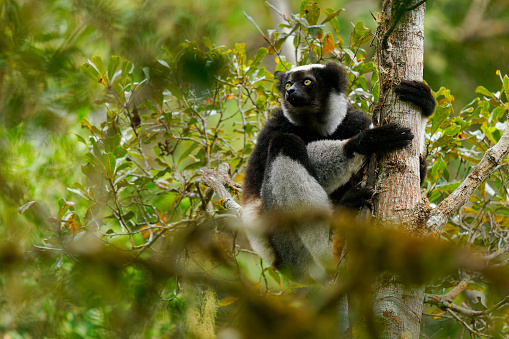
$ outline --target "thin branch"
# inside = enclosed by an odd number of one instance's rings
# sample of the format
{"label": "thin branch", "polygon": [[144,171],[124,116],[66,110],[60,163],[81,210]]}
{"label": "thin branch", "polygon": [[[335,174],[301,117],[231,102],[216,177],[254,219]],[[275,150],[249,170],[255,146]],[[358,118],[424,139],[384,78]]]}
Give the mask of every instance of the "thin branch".
{"label": "thin branch", "polygon": [[453,311],[450,309],[446,310],[462,325],[469,331],[472,333],[477,335],[481,337],[487,337],[487,335],[485,335],[476,331],[471,327],[464,321]]}
{"label": "thin branch", "polygon": [[454,215],[456,211],[466,203],[474,192],[502,161],[505,156],[509,153],[509,128],[506,127],[505,131],[497,144],[488,149],[479,163],[475,166],[471,172],[455,191],[454,191],[438,205],[435,209],[431,211],[427,224],[429,231],[436,234],[440,234],[450,218]]}

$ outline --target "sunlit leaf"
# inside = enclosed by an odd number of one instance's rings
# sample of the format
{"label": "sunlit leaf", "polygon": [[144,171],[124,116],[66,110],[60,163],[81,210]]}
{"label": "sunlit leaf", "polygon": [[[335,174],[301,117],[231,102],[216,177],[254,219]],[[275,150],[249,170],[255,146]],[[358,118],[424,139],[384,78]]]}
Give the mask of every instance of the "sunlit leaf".
{"label": "sunlit leaf", "polygon": [[313,1],[308,1],[307,3],[303,2],[302,1],[303,6],[301,6],[301,13],[306,19],[309,25],[316,25],[320,16],[320,11],[321,13],[320,7],[318,3]]}
{"label": "sunlit leaf", "polygon": [[490,98],[494,96],[494,94],[488,90],[483,86],[478,86],[475,92],[483,95],[486,96],[490,97]]}
{"label": "sunlit leaf", "polygon": [[250,67],[255,67],[259,66],[261,62],[268,52],[268,49],[263,47],[259,49],[256,55],[253,59],[250,65],[252,66]]}

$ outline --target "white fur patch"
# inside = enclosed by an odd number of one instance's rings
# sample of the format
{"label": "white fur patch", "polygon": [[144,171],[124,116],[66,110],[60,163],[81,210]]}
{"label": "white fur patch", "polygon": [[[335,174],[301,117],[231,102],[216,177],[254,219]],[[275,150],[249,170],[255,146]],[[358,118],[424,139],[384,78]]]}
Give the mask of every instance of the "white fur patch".
{"label": "white fur patch", "polygon": [[294,67],[287,72],[288,73],[289,73],[297,71],[308,71],[314,68],[323,68],[326,66],[322,64],[311,64],[309,65],[305,65]]}
{"label": "white fur patch", "polygon": [[328,114],[326,117],[326,121],[323,125],[323,130],[318,132],[323,135],[331,135],[335,131],[345,118],[348,108],[349,100],[347,96],[343,93],[339,94],[335,93],[331,93],[328,100],[328,108],[327,106]]}

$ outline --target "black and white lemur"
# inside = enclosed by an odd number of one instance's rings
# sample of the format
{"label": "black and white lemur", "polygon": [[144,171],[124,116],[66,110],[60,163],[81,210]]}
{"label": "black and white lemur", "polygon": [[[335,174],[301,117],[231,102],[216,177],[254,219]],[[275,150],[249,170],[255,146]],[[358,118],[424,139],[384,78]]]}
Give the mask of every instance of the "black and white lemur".
{"label": "black and white lemur", "polygon": [[[260,132],[253,152],[249,159],[243,185],[243,210],[242,217],[251,246],[264,260],[294,279],[299,280],[321,280],[335,269],[329,222],[315,219],[293,223],[277,222],[287,217],[314,215],[330,216],[335,205],[357,208],[363,205],[370,198],[371,190],[363,189],[350,179],[357,173],[366,157],[374,153],[395,150],[408,146],[413,138],[411,130],[392,123],[373,128],[371,120],[365,113],[352,107],[346,94],[347,86],[347,75],[338,63],[330,62],[325,65],[317,64],[297,67],[278,76],[282,107],[276,110]],[[395,89],[401,99],[415,104],[422,109],[422,117],[425,121],[434,112],[435,101],[428,86],[421,82],[403,81]]]}

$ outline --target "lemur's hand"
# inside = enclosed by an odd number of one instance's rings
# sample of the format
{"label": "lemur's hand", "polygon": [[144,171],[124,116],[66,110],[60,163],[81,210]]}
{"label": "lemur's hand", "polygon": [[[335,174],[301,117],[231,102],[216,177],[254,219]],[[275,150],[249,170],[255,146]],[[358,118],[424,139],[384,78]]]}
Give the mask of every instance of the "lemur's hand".
{"label": "lemur's hand", "polygon": [[403,148],[410,144],[414,137],[410,129],[405,127],[401,127],[393,123],[365,130],[348,140],[348,141],[345,145],[345,150],[352,155],[354,152],[365,155],[369,155],[375,153],[385,151],[389,151]]}
{"label": "lemur's hand", "polygon": [[422,109],[422,113],[425,117],[429,117],[434,111],[436,104],[436,102],[432,94],[429,86],[422,82],[418,81],[414,81],[402,80],[400,84],[394,87],[394,91],[398,94],[401,100],[410,102],[416,105]]}

